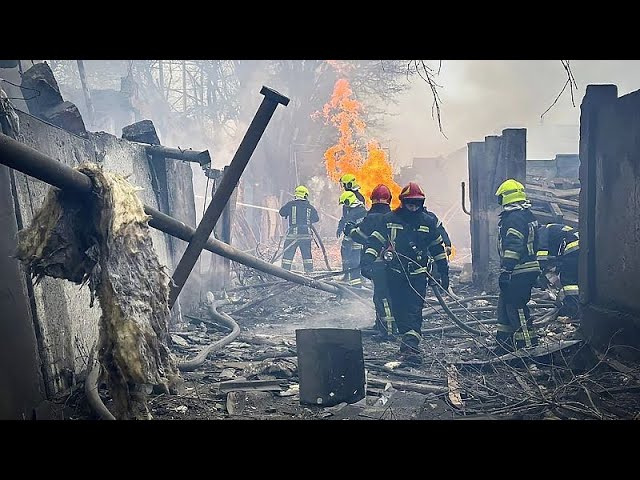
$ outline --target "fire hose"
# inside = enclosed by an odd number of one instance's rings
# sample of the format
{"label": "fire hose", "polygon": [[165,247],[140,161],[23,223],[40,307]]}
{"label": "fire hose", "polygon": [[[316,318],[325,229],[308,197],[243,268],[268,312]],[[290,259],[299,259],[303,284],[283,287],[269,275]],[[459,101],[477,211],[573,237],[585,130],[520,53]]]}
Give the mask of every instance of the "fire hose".
{"label": "fire hose", "polygon": [[226,345],[232,342],[240,334],[240,328],[233,318],[226,313],[217,311],[217,307],[229,303],[228,301],[224,300],[216,304],[213,300],[213,294],[207,291],[208,307],[210,316],[224,325],[229,327],[233,330],[227,336],[203,348],[193,359],[184,361],[179,363],[178,367],[180,371],[192,371],[201,366],[209,355],[214,352],[219,350]]}
{"label": "fire hose", "polygon": [[[209,314],[215,320],[231,328],[231,332],[223,338],[205,347],[192,359],[178,363],[178,369],[181,371],[192,371],[201,366],[209,355],[217,351],[237,338],[240,332],[240,328],[233,318],[226,313],[217,311],[217,307],[229,302],[223,300],[216,305],[213,301],[213,293],[207,292]],[[90,407],[98,416],[101,420],[115,420],[115,418],[102,401],[98,393],[100,372],[100,364],[94,360],[92,355],[90,359],[91,368],[85,382],[85,393]]]}

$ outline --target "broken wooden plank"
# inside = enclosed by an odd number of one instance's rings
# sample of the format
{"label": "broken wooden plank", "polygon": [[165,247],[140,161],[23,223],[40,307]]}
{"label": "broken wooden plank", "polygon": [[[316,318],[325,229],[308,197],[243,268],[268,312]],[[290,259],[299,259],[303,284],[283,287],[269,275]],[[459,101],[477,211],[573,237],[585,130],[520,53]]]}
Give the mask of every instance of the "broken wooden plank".
{"label": "broken wooden plank", "polygon": [[612,358],[608,358],[602,353],[592,347],[592,349],[596,356],[600,361],[605,363],[615,370],[619,372],[627,375],[637,380],[640,380],[640,376],[638,374],[638,370],[627,366],[620,362]]}
{"label": "broken wooden plank", "polygon": [[368,376],[368,383],[372,385],[386,385],[387,383],[391,383],[392,387],[399,390],[411,391],[424,394],[433,393],[446,393],[450,390],[447,387],[436,385],[421,383],[420,384],[400,381],[393,381],[376,377]]}
{"label": "broken wooden plank", "polygon": [[578,210],[579,206],[579,202],[562,198],[546,196],[534,193],[529,193],[527,197],[534,201],[536,200],[544,202],[554,202],[560,205],[564,206]]}
{"label": "broken wooden plank", "polygon": [[563,189],[546,187],[527,181],[526,188],[527,191],[542,192],[543,194],[547,194],[555,196],[561,198],[566,198],[579,195],[581,189],[579,188]]}
{"label": "broken wooden plank", "polygon": [[461,398],[460,389],[460,385],[458,381],[458,374],[457,370],[454,365],[450,364],[446,366],[447,376],[448,390],[448,395],[449,399],[454,406],[458,408],[463,408],[463,403]]}
{"label": "broken wooden plank", "polygon": [[455,362],[455,365],[460,366],[480,366],[489,365],[506,362],[517,359],[522,360],[530,358],[537,358],[544,357],[556,352],[573,346],[582,343],[582,340],[565,340],[563,341],[550,343],[536,346],[532,348],[519,350],[486,360],[474,360]]}
{"label": "broken wooden plank", "polygon": [[[541,224],[556,223],[556,217],[550,213],[540,210],[536,208],[532,208],[531,211],[537,219]],[[564,218],[562,223],[573,227],[578,229],[578,217],[574,214],[570,212],[563,211]]]}
{"label": "broken wooden plank", "polygon": [[213,389],[216,389],[222,393],[234,391],[281,391],[282,389],[280,384],[283,380],[229,380],[231,381],[220,382],[212,386]]}
{"label": "broken wooden plank", "polygon": [[557,220],[561,223],[561,222],[564,217],[564,215],[557,202],[550,202],[549,204],[552,214],[555,215]]}

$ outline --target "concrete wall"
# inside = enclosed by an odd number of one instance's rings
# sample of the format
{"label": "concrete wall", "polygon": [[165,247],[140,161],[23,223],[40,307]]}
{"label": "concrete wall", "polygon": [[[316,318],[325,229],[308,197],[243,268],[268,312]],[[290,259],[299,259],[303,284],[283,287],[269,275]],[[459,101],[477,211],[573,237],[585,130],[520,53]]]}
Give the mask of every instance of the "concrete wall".
{"label": "concrete wall", "polygon": [[556,177],[574,179],[579,177],[579,167],[580,163],[578,154],[558,154],[552,159],[527,159],[527,174],[531,176],[541,177],[549,179],[558,178]]}
{"label": "concrete wall", "polygon": [[[87,355],[96,342],[101,311],[97,302],[89,309],[90,297],[88,289],[64,280],[46,278],[37,286],[33,287],[32,311],[36,332],[40,340],[38,350],[42,375],[48,396],[65,389],[73,384],[75,376],[85,368]],[[151,178],[148,160],[143,146],[126,141],[105,133],[91,133],[88,139],[81,138],[19,111],[22,142],[72,167],[87,161],[101,164],[108,170],[128,176],[129,181],[142,188],[139,194],[142,201],[149,206],[159,209],[156,197],[151,187]],[[41,205],[49,186],[15,171],[15,185],[18,228],[29,225],[35,212]],[[155,229],[151,229],[152,240],[161,263],[167,266],[167,274],[171,274],[173,265],[165,235]],[[193,193],[190,184],[179,187],[186,188],[192,197]]]}
{"label": "concrete wall", "polygon": [[589,85],[581,107],[580,157],[581,204],[580,215],[581,250],[580,267],[581,302],[584,308],[583,331],[596,347],[606,349],[612,339],[611,345],[629,345],[625,355],[640,357],[640,288],[637,283],[640,278],[640,186],[640,90],[619,98],[614,85]]}
{"label": "concrete wall", "polygon": [[546,178],[555,178],[557,175],[557,167],[555,159],[527,159],[527,174],[531,176]]}

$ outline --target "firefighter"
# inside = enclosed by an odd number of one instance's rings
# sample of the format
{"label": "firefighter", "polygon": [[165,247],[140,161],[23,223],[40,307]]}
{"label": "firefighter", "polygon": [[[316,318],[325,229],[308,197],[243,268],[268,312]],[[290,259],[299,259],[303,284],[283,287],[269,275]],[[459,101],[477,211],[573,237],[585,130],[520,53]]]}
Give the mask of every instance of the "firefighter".
{"label": "firefighter", "polygon": [[538,222],[530,209],[531,204],[527,200],[524,187],[521,183],[513,179],[508,179],[499,186],[495,194],[498,202],[503,207],[499,220],[498,251],[500,258],[501,271],[499,277],[498,321],[496,338],[498,345],[493,352],[499,355],[523,348],[537,345],[538,341],[527,304],[531,297],[531,291],[540,273],[540,267],[536,257],[538,246]]}
{"label": "firefighter", "polygon": [[[340,183],[345,193],[346,192],[353,192],[356,197],[362,204],[364,206],[365,202],[365,198],[360,191],[360,186],[356,182],[356,177],[352,174],[344,174],[340,179]],[[347,206],[343,204],[342,218],[339,223],[336,233],[336,238],[340,238],[340,237],[343,232],[345,224],[347,220],[344,219],[347,212]]]}
{"label": "firefighter", "polygon": [[561,291],[563,295],[563,305],[560,310],[559,315],[578,318],[580,312],[578,298],[579,293],[578,278],[579,236],[578,231],[569,225],[551,223],[540,227],[538,231],[539,237],[537,255],[543,274],[555,267],[562,286]]}
{"label": "firefighter", "polygon": [[[355,242],[351,237],[345,235],[342,241],[341,248],[342,267],[345,272],[342,280],[357,288],[362,286],[362,278],[360,272],[360,255],[363,245]],[[344,191],[339,198],[339,204],[343,205],[343,216],[339,222],[339,226],[341,233],[347,223],[357,224],[365,217],[367,212],[362,202],[358,199],[353,191]]]}
{"label": "firefighter", "polygon": [[313,272],[313,262],[311,250],[311,235],[310,226],[320,220],[317,211],[308,199],[309,193],[307,187],[301,185],[295,188],[294,195],[294,199],[288,202],[280,208],[279,213],[281,217],[288,218],[289,227],[285,239],[282,263],[282,269],[291,270],[293,259],[299,247],[303,261],[304,272]]}
{"label": "firefighter", "polygon": [[[380,256],[375,261],[368,277],[372,280],[374,289],[373,298],[376,318],[374,328],[379,334],[378,339],[385,340],[397,333],[397,329],[392,311],[391,299],[389,295],[384,262]],[[391,191],[385,184],[379,184],[372,191],[370,198],[372,205],[365,218],[358,224],[347,222],[344,228],[344,234],[363,246],[373,231],[382,230],[379,225],[383,215],[391,211],[390,204],[392,197]],[[361,249],[360,262],[365,252]]]}
{"label": "firefighter", "polygon": [[425,196],[420,186],[414,182],[410,182],[402,190],[399,196],[401,203],[400,207],[383,216],[379,224],[380,229],[373,231],[367,240],[361,266],[368,276],[371,272],[378,257],[383,257],[394,318],[401,338],[400,357],[407,364],[419,365],[422,361],[420,345],[421,340],[422,312],[429,277],[436,279],[429,270],[433,262],[436,265],[440,284],[445,290],[449,288],[449,267],[447,257],[442,243],[443,239],[437,231],[437,221],[423,210]]}

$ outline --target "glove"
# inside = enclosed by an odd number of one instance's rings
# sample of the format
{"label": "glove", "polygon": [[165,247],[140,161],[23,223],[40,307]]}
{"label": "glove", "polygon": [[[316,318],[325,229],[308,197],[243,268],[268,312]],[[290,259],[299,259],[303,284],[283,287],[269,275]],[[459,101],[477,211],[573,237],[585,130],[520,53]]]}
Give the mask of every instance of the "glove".
{"label": "glove", "polygon": [[336,238],[340,238],[340,237],[342,233],[342,230],[339,226],[336,232]]}
{"label": "glove", "polygon": [[349,236],[352,230],[356,228],[356,224],[352,222],[347,222],[344,227],[343,230],[343,234],[344,232],[345,236]]}
{"label": "glove", "polygon": [[452,248],[450,246],[446,246],[448,247],[445,247],[445,249],[447,257],[450,257],[451,256]]}
{"label": "glove", "polygon": [[501,290],[505,290],[510,286],[511,282],[511,272],[506,271],[502,271],[499,276],[498,282]]}

